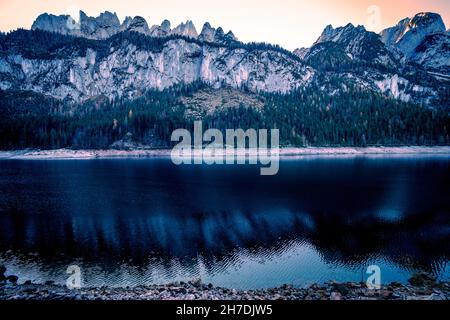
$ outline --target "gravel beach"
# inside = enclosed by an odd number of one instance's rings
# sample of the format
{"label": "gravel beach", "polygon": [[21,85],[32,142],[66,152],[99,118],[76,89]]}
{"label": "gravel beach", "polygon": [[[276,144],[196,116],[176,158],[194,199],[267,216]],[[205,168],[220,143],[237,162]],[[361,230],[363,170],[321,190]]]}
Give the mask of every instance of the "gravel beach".
{"label": "gravel beach", "polygon": [[299,288],[288,285],[284,285],[278,288],[263,290],[254,290],[242,291],[217,287],[210,284],[205,284],[198,281],[182,282],[165,285],[143,286],[132,288],[111,288],[107,287],[97,288],[84,288],[71,290],[63,286],[55,285],[51,283],[43,284],[35,284],[29,283],[17,285],[9,281],[3,281],[0,285],[0,300],[450,300],[450,282],[437,283],[425,274],[419,274],[411,278],[409,284],[392,283],[388,285],[382,286],[380,290],[371,290],[363,283],[337,283],[332,281],[324,284],[315,284],[306,288]]}

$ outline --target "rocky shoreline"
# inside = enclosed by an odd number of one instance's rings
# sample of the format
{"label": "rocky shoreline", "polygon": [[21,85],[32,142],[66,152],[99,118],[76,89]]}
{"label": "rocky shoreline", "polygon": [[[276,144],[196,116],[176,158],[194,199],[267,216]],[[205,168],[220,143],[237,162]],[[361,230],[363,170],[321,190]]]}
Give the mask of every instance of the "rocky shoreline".
{"label": "rocky shoreline", "polygon": [[[355,147],[307,147],[303,148],[283,147],[276,151],[272,151],[279,156],[288,158],[310,156],[439,156],[450,157],[450,146],[403,146],[401,147],[367,147],[363,148]],[[101,150],[74,150],[70,149],[48,150],[28,150],[0,151],[0,159],[31,160],[61,160],[90,159],[133,158],[171,157],[171,149],[150,149],[140,148],[120,150],[113,149]],[[216,151],[215,155],[225,155],[229,153],[239,156],[259,156],[258,149],[237,149],[229,151]],[[201,156],[202,152],[193,151],[192,156]]]}
{"label": "rocky shoreline", "polygon": [[379,290],[369,289],[365,283],[357,283],[353,282],[339,283],[332,281],[322,284],[315,284],[305,288],[300,288],[289,285],[284,285],[278,288],[259,290],[239,290],[215,287],[211,284],[205,284],[198,280],[186,282],[180,282],[164,285],[140,286],[132,288],[112,288],[108,287],[94,288],[69,289],[65,286],[55,285],[50,281],[44,284],[34,284],[29,281],[23,284],[17,284],[17,276],[4,276],[4,271],[0,276],[0,300],[450,300],[450,282],[437,282],[433,276],[425,273],[416,274],[409,280],[409,284],[393,283],[382,286]]}

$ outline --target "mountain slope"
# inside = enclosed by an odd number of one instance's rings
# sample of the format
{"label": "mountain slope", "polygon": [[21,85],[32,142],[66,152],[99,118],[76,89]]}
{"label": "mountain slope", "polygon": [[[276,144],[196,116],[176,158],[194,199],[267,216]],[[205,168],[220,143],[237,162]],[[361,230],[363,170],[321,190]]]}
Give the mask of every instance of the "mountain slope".
{"label": "mountain slope", "polygon": [[[400,54],[387,48],[381,40],[380,36],[372,32],[368,32],[361,26],[355,26],[349,24],[344,27],[334,28],[330,25],[326,27],[321,35],[311,48],[294,51],[305,63],[322,72],[320,82],[324,90],[331,92],[340,90],[344,87],[351,85],[382,93],[388,96],[405,101],[427,104],[438,98],[438,93],[435,88],[439,85],[428,75],[415,68],[406,68],[402,63]],[[331,83],[339,78],[341,85],[337,86]]]}
{"label": "mountain slope", "polygon": [[379,36],[375,33],[366,31],[363,26],[355,26],[349,24],[344,27],[340,27],[335,29],[330,25],[326,27],[322,34],[313,46],[327,42],[332,42],[340,45],[345,53],[352,59],[356,59],[386,66],[387,67],[397,67],[398,65],[395,57],[387,49],[383,44]]}

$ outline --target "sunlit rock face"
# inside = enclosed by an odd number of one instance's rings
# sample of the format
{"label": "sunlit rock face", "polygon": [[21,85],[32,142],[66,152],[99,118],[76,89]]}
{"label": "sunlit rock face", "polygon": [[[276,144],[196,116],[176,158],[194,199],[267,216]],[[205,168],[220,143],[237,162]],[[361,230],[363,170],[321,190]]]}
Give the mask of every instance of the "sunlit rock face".
{"label": "sunlit rock face", "polygon": [[440,15],[433,13],[420,13],[412,18],[407,18],[402,20],[394,27],[386,29],[381,32],[382,39],[387,45],[396,47],[408,57],[412,56],[414,54],[415,50],[424,40],[427,36],[438,33],[444,33],[446,32],[444,23]]}
{"label": "sunlit rock face", "polygon": [[383,30],[380,35],[383,42],[392,50],[396,50],[401,53],[406,61],[417,63],[428,70],[438,70],[448,73],[450,66],[450,36],[440,15],[435,13],[420,13],[411,18],[406,18],[400,21],[396,26]]}

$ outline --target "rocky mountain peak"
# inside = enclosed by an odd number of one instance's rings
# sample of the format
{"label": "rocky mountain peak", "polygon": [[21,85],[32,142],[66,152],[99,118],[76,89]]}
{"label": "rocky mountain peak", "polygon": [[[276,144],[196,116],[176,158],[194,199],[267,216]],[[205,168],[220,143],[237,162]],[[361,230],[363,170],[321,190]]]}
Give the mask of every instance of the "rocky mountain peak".
{"label": "rocky mountain peak", "polygon": [[126,16],[120,28],[122,32],[123,31],[126,30],[130,25],[133,20],[134,19],[130,16]]}
{"label": "rocky mountain peak", "polygon": [[149,34],[150,32],[150,30],[146,21],[143,17],[137,16],[131,20],[125,30],[129,31],[140,32],[138,33]]}
{"label": "rocky mountain peak", "polygon": [[[120,27],[120,21],[116,13],[112,13],[108,11],[106,11],[102,13],[96,18],[94,18],[99,27],[107,28],[106,27],[116,28]],[[81,12],[80,15],[81,17]]]}
{"label": "rocky mountain peak", "polygon": [[160,24],[162,25],[154,25],[150,30],[150,35],[154,37],[164,37],[170,35],[171,29],[171,24],[169,20],[165,20]]}
{"label": "rocky mountain peak", "polygon": [[37,30],[37,29],[46,31],[51,32],[65,34],[69,34],[71,30],[69,27],[70,25],[70,21],[73,20],[69,15],[63,15],[57,16],[52,14],[44,13],[39,15],[32,25],[31,30]]}
{"label": "rocky mountain peak", "polygon": [[444,32],[445,30],[445,26],[441,16],[440,15],[436,13],[427,12],[423,12],[415,15],[411,20],[409,24],[410,29],[419,28],[424,28],[432,26],[438,32]]}
{"label": "rocky mountain peak", "polygon": [[394,47],[401,51],[408,59],[414,54],[415,50],[424,40],[428,36],[438,33],[445,33],[446,31],[444,23],[440,15],[435,13],[425,12],[416,14],[413,18],[406,18],[400,21],[396,26],[386,29],[381,32],[381,39],[386,45]]}
{"label": "rocky mountain peak", "polygon": [[367,32],[363,26],[358,26],[356,27],[350,23],[343,27],[333,28],[332,25],[328,25],[324,30],[321,35],[314,44],[332,41],[330,42],[337,42],[339,43],[349,41],[353,37],[359,34]]}
{"label": "rocky mountain peak", "polygon": [[384,30],[380,33],[382,41],[387,45],[393,45],[398,42],[405,33],[408,28],[409,25],[411,20],[410,18],[406,18],[402,20],[395,26]]}
{"label": "rocky mountain peak", "polygon": [[120,26],[120,22],[118,18],[116,13],[112,13],[108,11],[103,12],[97,17],[90,17],[86,15],[83,11],[80,11],[80,29],[82,34],[89,37],[99,39],[105,39],[113,35],[119,31]]}
{"label": "rocky mountain peak", "polygon": [[206,22],[203,27],[198,39],[203,41],[210,42],[222,43],[226,43],[234,41],[238,41],[238,40],[235,36],[232,31],[225,33],[222,27],[218,27],[217,29],[213,28],[208,22]]}
{"label": "rocky mountain peak", "polygon": [[192,21],[189,20],[185,22],[187,23],[182,23],[172,30],[172,34],[176,34],[189,37],[192,38],[196,38],[199,36],[198,35],[197,31]]}
{"label": "rocky mountain peak", "polygon": [[220,27],[216,29],[215,36],[217,38],[223,38],[224,34],[224,32],[222,28]]}
{"label": "rocky mountain peak", "polygon": [[228,40],[235,41],[239,40],[235,37],[235,36],[233,32],[230,30],[225,36]]}
{"label": "rocky mountain peak", "polygon": [[170,21],[166,19],[167,20],[164,20],[161,24],[161,29],[168,32],[171,30],[171,25]]}
{"label": "rocky mountain peak", "polygon": [[199,36],[199,39],[203,41],[212,42],[214,41],[215,29],[211,27],[210,23],[208,22],[206,22],[203,26],[202,30]]}
{"label": "rocky mountain peak", "polygon": [[403,55],[403,59],[406,63],[411,62],[419,64],[426,69],[440,72],[441,73],[448,73],[450,70],[450,38],[443,21],[439,14],[427,12],[417,13],[413,18],[406,18],[402,20],[395,26],[384,30],[380,33],[383,43],[393,52],[397,52]]}
{"label": "rocky mountain peak", "polygon": [[[308,59],[312,55],[319,53],[331,56],[335,54],[336,49],[344,53],[341,59],[355,59],[372,63],[376,63],[382,65],[392,67],[396,66],[398,58],[388,51],[386,47],[381,41],[380,36],[372,32],[368,31],[361,25],[355,26],[350,23],[343,27],[333,28],[330,24],[325,28],[321,35],[311,48],[307,50],[303,49],[295,52],[296,55],[303,59]],[[330,46],[325,44],[330,42],[335,45]],[[324,48],[328,53],[323,52]]]}
{"label": "rocky mountain peak", "polygon": [[62,15],[58,16],[46,13],[40,15],[34,22],[32,26],[33,31],[37,29],[46,31],[85,37],[96,39],[105,39],[118,32],[121,25],[116,13],[106,12],[102,13],[97,17],[89,17],[81,10],[79,15],[80,21],[78,22],[68,15]]}

